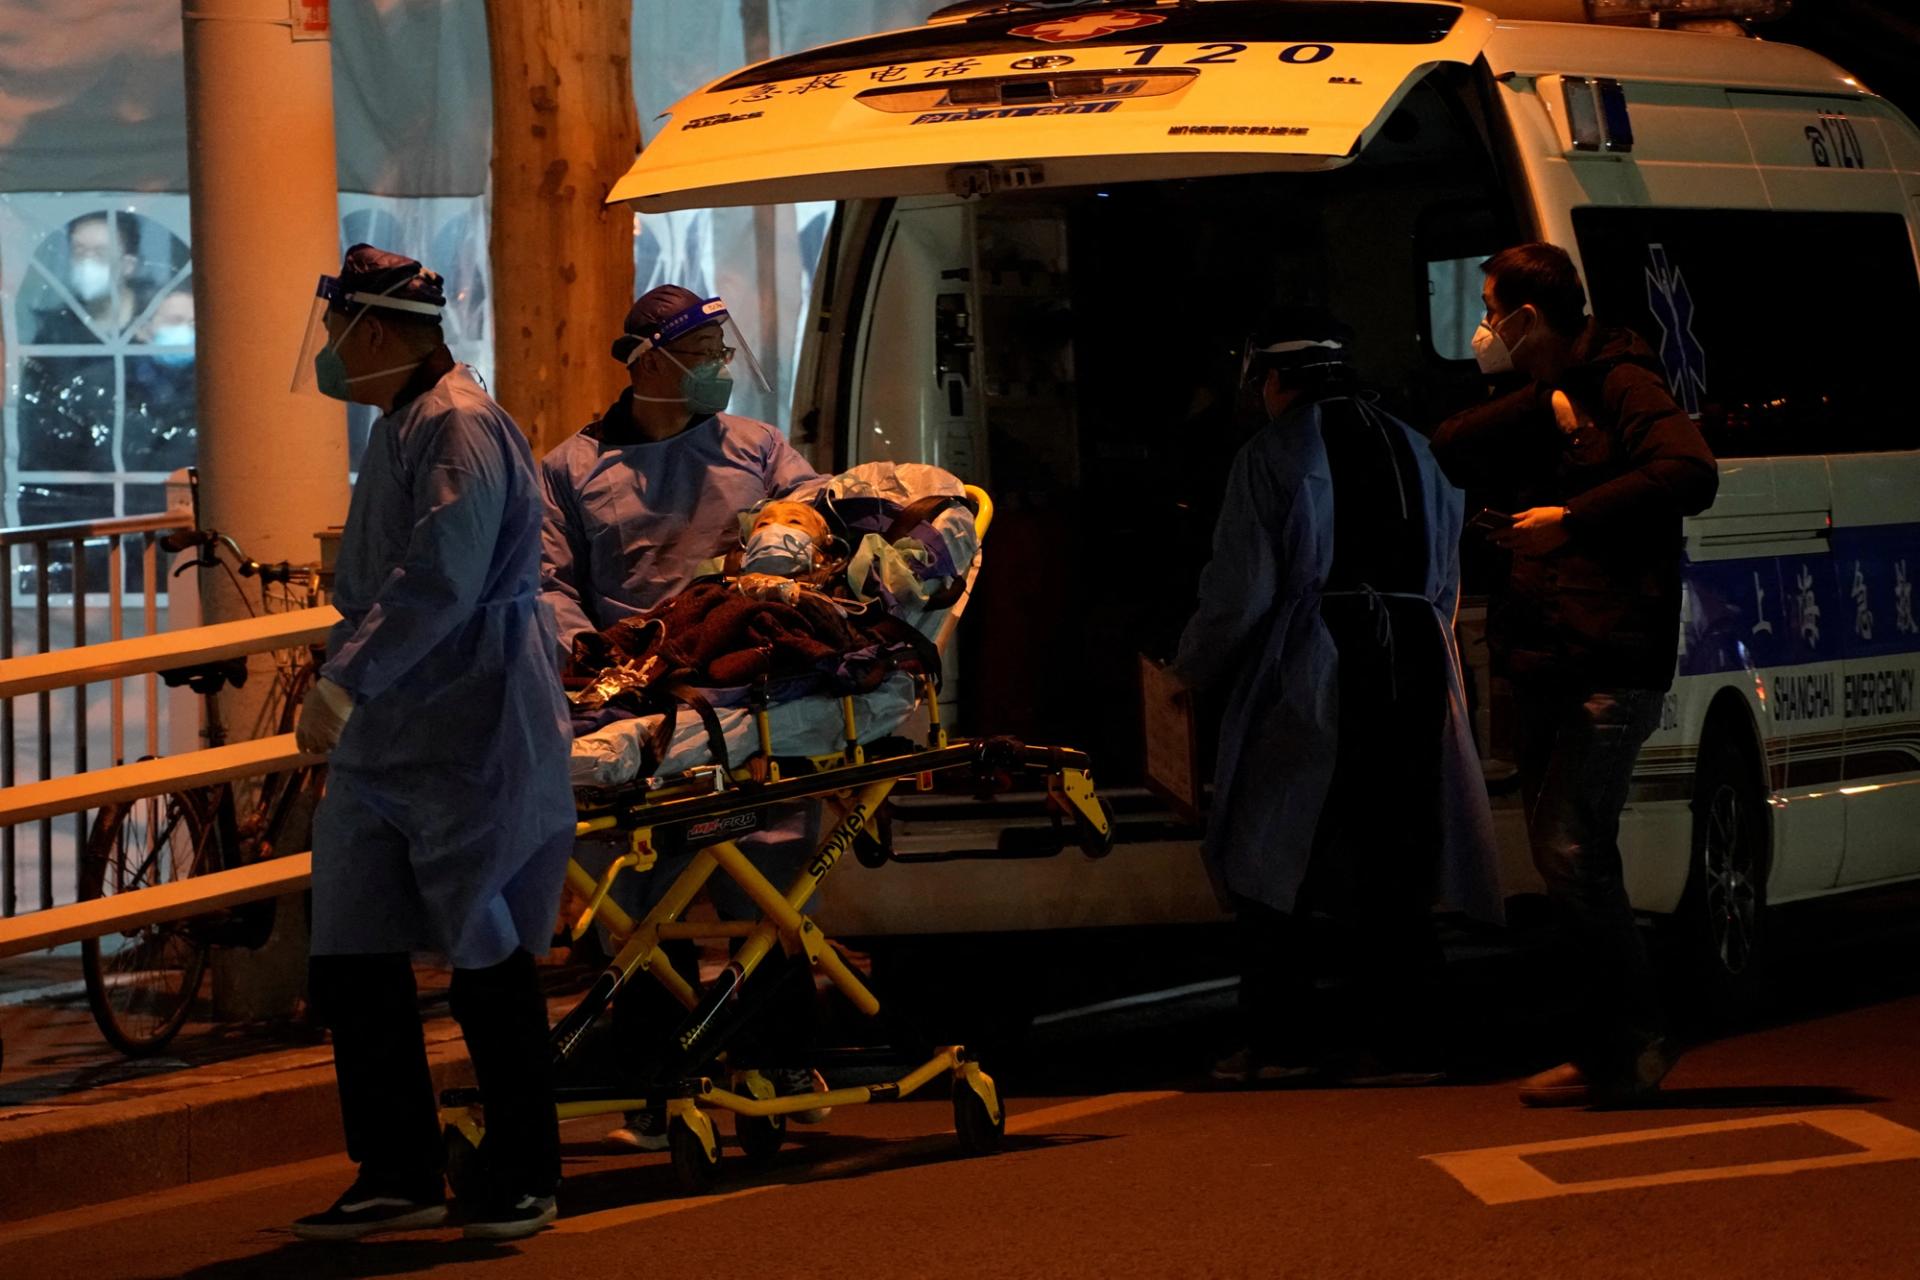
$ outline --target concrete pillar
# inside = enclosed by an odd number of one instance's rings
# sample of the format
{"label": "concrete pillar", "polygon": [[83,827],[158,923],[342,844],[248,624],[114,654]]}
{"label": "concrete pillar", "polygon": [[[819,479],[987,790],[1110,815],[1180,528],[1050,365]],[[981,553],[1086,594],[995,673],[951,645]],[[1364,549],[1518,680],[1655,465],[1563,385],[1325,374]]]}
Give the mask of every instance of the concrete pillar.
{"label": "concrete pillar", "polygon": [[[344,406],[316,395],[291,393],[290,385],[318,275],[338,270],[339,254],[336,168],[329,41],[293,39],[288,0],[182,0],[197,347],[200,470],[203,522],[232,536],[259,561],[317,559],[316,531],[343,522],[349,497]],[[290,1010],[304,974],[305,930],[286,926],[303,913],[297,896],[282,902],[280,940],[257,952],[240,952],[215,960],[216,1007],[225,1016],[264,1016]],[[256,656],[247,687],[223,703],[234,737],[251,735],[271,680],[271,657]],[[203,594],[204,615],[211,622],[244,616],[246,611],[230,583],[208,576]]]}

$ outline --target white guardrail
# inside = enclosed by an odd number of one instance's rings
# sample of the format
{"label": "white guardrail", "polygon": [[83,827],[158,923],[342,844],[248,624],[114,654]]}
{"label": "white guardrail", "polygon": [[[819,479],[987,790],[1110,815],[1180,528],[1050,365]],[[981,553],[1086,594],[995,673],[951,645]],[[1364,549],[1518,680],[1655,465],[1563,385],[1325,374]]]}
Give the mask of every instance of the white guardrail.
{"label": "white guardrail", "polygon": [[[0,662],[0,699],[218,662],[254,653],[320,642],[340,615],[331,606],[66,649]],[[310,853],[272,858],[250,866],[0,919],[0,958],[152,923],[157,923],[300,890],[310,879]],[[160,795],[321,762],[323,758],[299,752],[291,733],[9,787],[0,792],[0,829],[115,802]]]}

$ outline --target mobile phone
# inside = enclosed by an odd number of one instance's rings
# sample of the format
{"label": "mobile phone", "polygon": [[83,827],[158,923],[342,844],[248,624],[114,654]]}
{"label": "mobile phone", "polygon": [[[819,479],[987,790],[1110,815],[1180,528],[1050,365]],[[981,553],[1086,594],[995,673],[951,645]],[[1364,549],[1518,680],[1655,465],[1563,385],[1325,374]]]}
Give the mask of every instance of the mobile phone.
{"label": "mobile phone", "polygon": [[1487,508],[1482,508],[1467,521],[1466,527],[1488,535],[1511,528],[1515,520],[1514,516]]}

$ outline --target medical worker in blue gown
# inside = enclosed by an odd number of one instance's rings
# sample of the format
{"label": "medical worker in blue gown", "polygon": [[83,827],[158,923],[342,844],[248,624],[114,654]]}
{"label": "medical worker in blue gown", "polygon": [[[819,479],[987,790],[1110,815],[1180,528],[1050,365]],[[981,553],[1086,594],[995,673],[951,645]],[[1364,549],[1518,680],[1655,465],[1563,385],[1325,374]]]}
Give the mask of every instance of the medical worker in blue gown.
{"label": "medical worker in blue gown", "polygon": [[[1214,1069],[1223,1080],[1331,1079],[1350,1083],[1415,1083],[1433,1080],[1444,1066],[1443,1032],[1434,1013],[1441,958],[1431,923],[1435,900],[1497,920],[1501,911],[1488,806],[1470,728],[1452,630],[1463,500],[1434,464],[1425,440],[1363,395],[1349,359],[1351,333],[1321,310],[1282,313],[1251,339],[1242,368],[1269,421],[1235,458],[1194,616],[1181,639],[1172,669],[1187,685],[1227,694],[1204,856],[1235,913],[1241,948],[1243,1046]],[[1351,922],[1358,947],[1355,1024],[1340,1027],[1315,1004],[1305,918],[1319,911]]]}
{"label": "medical worker in blue gown", "polygon": [[355,244],[337,277],[323,277],[303,366],[323,394],[379,407],[339,546],[333,601],[343,616],[295,730],[303,750],[331,753],[328,786],[314,822],[311,1002],[332,1033],[342,1116],[359,1177],[333,1207],[295,1223],[297,1235],[333,1240],[444,1222],[441,1144],[409,953],[438,952],[453,963],[450,1006],[464,1034],[485,1103],[484,1194],[458,1206],[468,1236],[502,1239],[526,1235],[551,1222],[560,1169],[546,1010],[534,963],[551,937],[575,820],[567,767],[568,737],[564,700],[552,665],[553,627],[538,599],[540,499],[528,441],[469,368],[456,363],[441,340],[442,279],[408,258]]}
{"label": "medical worker in blue gown", "polygon": [[[627,368],[630,384],[600,418],[554,448],[541,462],[546,501],[541,592],[557,617],[562,661],[577,637],[651,608],[717,568],[717,558],[740,543],[739,513],[819,479],[771,424],[727,413],[736,368],[766,385],[722,299],[705,299],[677,285],[662,285],[641,296],[630,309],[611,354]],[[783,888],[814,849],[820,806],[805,802],[776,811],[765,830],[737,842],[761,872]],[[681,1011],[648,981],[631,987],[615,1006],[616,1037],[632,1060],[642,1040],[658,1040]],[[812,984],[795,978],[756,1047],[776,1056],[806,1037]],[[633,1113],[609,1138],[618,1145],[658,1151],[667,1145],[664,1110]],[[753,918],[751,904],[725,875],[715,875],[708,888],[723,919]],[[781,1093],[802,1093],[822,1083],[809,1068],[789,1062],[769,1072]],[[641,907],[650,906],[685,863],[663,858],[649,877]],[[668,954],[683,974],[693,962],[692,947],[675,947]],[[819,1120],[826,1112],[814,1108],[789,1117],[803,1123]],[[655,1068],[658,1061],[629,1061],[628,1069]]]}

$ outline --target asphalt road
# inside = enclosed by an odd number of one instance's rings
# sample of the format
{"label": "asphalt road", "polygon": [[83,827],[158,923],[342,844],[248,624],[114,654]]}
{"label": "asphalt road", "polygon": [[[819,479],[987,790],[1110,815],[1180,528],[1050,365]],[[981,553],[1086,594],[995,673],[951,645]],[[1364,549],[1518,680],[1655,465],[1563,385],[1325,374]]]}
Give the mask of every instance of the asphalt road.
{"label": "asphalt road", "polygon": [[1680,1062],[1659,1105],[1634,1110],[1535,1112],[1517,1106],[1510,1077],[1541,1062],[1539,1010],[1552,1001],[1551,976],[1531,953],[1461,951],[1462,1029],[1484,1050],[1459,1083],[1422,1089],[1214,1089],[1203,1070],[1228,1030],[1229,992],[1203,989],[1180,998],[1048,1021],[998,1067],[1013,1101],[1006,1149],[991,1158],[959,1158],[943,1090],[925,1100],[841,1110],[756,1172],[729,1150],[719,1193],[690,1199],[680,1192],[664,1156],[609,1155],[597,1143],[604,1119],[567,1124],[562,1219],[553,1231],[511,1246],[471,1246],[445,1230],[331,1248],[293,1241],[284,1224],[332,1199],[351,1176],[344,1158],[310,1162],[0,1227],[0,1275],[11,1280],[109,1280],[113,1277],[415,1276],[459,1260],[499,1276],[934,1276],[1691,1277],[1920,1275],[1920,926],[1911,902],[1882,905],[1816,924],[1817,940],[1794,955],[1771,1023],[1707,1037]]}

